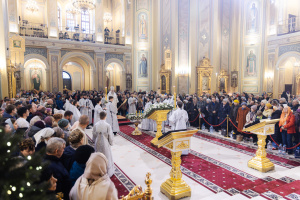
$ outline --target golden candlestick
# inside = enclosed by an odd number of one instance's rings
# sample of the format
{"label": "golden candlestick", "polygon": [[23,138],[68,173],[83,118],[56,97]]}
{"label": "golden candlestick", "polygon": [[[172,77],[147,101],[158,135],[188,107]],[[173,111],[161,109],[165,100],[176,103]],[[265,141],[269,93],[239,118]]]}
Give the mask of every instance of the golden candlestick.
{"label": "golden candlestick", "polygon": [[105,98],[108,102],[107,95],[107,87],[105,87]]}
{"label": "golden candlestick", "polygon": [[162,130],[161,132],[162,127],[162,123],[167,120],[167,114],[171,111],[169,110],[157,110],[153,112],[148,118],[148,119],[152,119],[152,120],[156,121],[157,127],[156,137],[155,138],[151,140],[151,144],[155,146],[157,146],[158,138],[162,136]]}

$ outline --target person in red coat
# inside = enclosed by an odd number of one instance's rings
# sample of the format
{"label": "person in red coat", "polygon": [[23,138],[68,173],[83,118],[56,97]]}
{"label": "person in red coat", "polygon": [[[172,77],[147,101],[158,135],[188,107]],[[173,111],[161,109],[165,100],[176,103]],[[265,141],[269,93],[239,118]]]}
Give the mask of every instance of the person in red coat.
{"label": "person in red coat", "polygon": [[243,106],[239,108],[238,111],[236,119],[236,123],[238,124],[238,130],[239,132],[243,130],[243,128],[246,122],[246,117],[250,110],[250,108],[248,108],[246,103],[244,101],[241,105]]}
{"label": "person in red coat", "polygon": [[[292,147],[292,142],[293,134],[295,134],[295,117],[291,111],[291,108],[289,107],[285,107],[283,110],[283,111],[280,118],[279,125],[281,131],[283,144],[284,145],[288,148]],[[288,154],[292,154],[293,152],[293,150],[291,149],[287,149]]]}

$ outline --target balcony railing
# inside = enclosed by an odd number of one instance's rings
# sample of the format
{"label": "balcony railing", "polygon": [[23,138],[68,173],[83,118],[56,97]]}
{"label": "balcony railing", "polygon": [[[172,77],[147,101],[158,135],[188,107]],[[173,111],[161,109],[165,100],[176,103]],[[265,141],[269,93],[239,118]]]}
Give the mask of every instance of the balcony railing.
{"label": "balcony railing", "polygon": [[[83,29],[79,26],[73,27],[69,27],[62,26],[58,27],[58,38],[61,40],[77,41],[84,42],[90,42],[95,43],[96,40],[95,35],[95,30],[87,30]],[[44,38],[48,38],[48,28],[46,24],[31,23],[26,20],[23,20],[20,24],[19,26],[20,30],[20,35],[22,36],[37,37]],[[121,33],[117,33],[114,31],[115,32],[110,32],[109,35],[103,35],[103,39],[102,39],[105,44],[124,45],[125,45],[125,42],[124,37],[121,36]]]}
{"label": "balcony railing", "polygon": [[300,31],[300,21],[299,17],[290,17],[289,19],[281,21],[278,22],[277,31],[277,35],[289,34],[292,33]]}
{"label": "balcony railing", "polygon": [[74,27],[66,27],[60,26],[59,29],[59,39],[62,40],[80,41],[83,42],[95,42],[95,31],[93,30],[88,30],[82,29],[78,26]]}
{"label": "balcony railing", "polygon": [[23,20],[20,24],[19,29],[20,27],[20,35],[22,36],[39,37],[44,38],[48,38],[48,28],[46,24],[33,23],[29,23],[27,20]]}

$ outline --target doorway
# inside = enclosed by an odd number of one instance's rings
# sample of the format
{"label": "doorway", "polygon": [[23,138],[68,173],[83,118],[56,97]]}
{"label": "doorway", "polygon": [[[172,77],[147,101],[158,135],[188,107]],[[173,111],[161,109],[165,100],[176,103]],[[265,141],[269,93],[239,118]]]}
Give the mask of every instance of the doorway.
{"label": "doorway", "polygon": [[288,92],[292,93],[292,84],[286,84],[285,87],[285,91],[290,91]]}
{"label": "doorway", "polygon": [[65,89],[72,90],[72,83],[71,76],[68,72],[64,71],[63,72],[63,88]]}

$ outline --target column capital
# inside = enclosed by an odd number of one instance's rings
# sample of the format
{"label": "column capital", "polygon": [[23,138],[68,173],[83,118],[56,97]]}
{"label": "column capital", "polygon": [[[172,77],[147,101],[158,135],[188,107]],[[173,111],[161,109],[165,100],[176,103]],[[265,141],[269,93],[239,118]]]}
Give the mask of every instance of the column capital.
{"label": "column capital", "polygon": [[59,55],[61,47],[51,46],[47,46],[48,51],[49,49],[49,54],[52,55]]}

